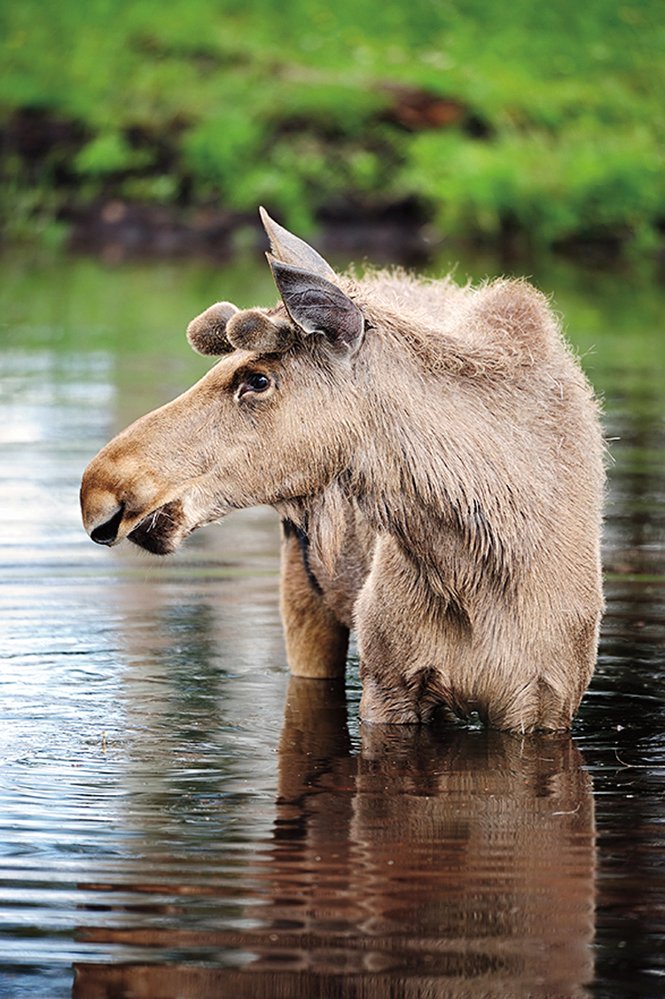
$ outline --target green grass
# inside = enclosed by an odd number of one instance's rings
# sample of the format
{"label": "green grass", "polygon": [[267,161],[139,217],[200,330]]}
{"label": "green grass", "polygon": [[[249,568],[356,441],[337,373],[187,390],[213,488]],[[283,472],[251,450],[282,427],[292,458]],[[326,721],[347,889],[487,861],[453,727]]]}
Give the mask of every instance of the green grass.
{"label": "green grass", "polygon": [[[665,218],[664,144],[665,26],[659,0],[555,0],[546,6],[526,0],[412,0],[407,4],[387,4],[380,0],[283,0],[242,0],[88,0],[87,4],[22,0],[0,12],[0,123],[10,124],[19,109],[42,109],[81,128],[76,145],[57,145],[28,168],[9,140],[4,144],[2,209],[7,233],[20,233],[33,220],[56,217],[61,207],[110,196],[171,203],[183,209],[212,204],[245,213],[264,201],[291,226],[307,231],[321,207],[340,201],[366,211],[415,196],[440,232],[495,241],[517,231],[527,245],[551,245],[578,239],[613,240],[640,252],[660,246]],[[458,103],[465,111],[457,125],[406,131],[389,112],[394,99],[386,84],[416,87]]]}

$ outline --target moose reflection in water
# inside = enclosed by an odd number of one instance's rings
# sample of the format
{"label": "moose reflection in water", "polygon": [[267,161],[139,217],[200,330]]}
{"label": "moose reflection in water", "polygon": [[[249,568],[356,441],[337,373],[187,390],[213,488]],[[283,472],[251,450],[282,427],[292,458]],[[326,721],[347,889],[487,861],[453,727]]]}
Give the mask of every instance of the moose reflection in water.
{"label": "moose reflection in water", "polygon": [[[126,894],[151,896],[156,885],[138,881],[86,887],[112,915],[103,927],[80,926],[80,940],[151,950],[151,963],[76,965],[75,999],[98,999],[129,995],[202,999],[214,994],[254,997],[386,997],[554,995],[583,996],[593,977],[595,838],[591,779],[571,738],[563,733],[522,738],[504,733],[443,728],[363,726],[361,752],[354,752],[347,728],[345,693],[340,683],[291,677],[279,750],[279,790],[270,839],[255,842],[255,854],[242,875],[248,928],[224,929],[224,907],[231,887],[217,886],[213,861],[201,885],[160,884],[159,894],[170,901],[146,905],[142,925],[122,925]],[[205,899],[207,918],[197,926],[195,902]]]}

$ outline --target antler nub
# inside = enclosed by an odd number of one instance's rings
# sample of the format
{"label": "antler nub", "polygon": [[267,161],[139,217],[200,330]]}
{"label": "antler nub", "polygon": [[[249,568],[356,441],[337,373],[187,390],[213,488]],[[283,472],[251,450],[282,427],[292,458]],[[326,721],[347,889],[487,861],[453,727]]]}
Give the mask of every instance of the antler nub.
{"label": "antler nub", "polygon": [[229,302],[218,302],[211,306],[191,321],[187,328],[187,339],[195,351],[206,356],[218,356],[229,352],[234,349],[226,334],[226,327],[230,319],[238,313],[237,307]]}
{"label": "antler nub", "polygon": [[211,306],[190,322],[187,328],[187,338],[190,344],[198,353],[208,356],[219,356],[238,349],[264,353],[282,353],[289,349],[295,341],[295,333],[288,323],[281,321],[274,321],[260,309],[252,309],[240,311],[230,302],[218,302]]}
{"label": "antler nub", "polygon": [[295,333],[287,323],[274,321],[263,312],[257,309],[250,309],[235,314],[229,322],[227,328],[227,336],[231,344],[237,348],[263,353],[281,353],[289,349],[295,339]]}

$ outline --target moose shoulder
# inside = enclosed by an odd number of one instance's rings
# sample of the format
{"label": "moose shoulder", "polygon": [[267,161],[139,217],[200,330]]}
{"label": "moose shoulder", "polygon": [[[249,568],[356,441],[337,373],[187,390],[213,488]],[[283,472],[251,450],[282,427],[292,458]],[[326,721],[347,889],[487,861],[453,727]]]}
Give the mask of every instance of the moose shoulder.
{"label": "moose shoulder", "polygon": [[421,281],[400,272],[374,272],[362,278],[336,275],[317,252],[262,213],[272,250],[268,257],[280,298],[275,308],[240,311],[226,301],[212,306],[190,324],[187,336],[197,351],[222,357],[198,383],[172,402],[138,420],[101,450],[85,471],[81,491],[84,525],[95,542],[111,546],[125,537],[157,554],[173,551],[188,534],[238,508],[270,503],[283,522],[282,608],[289,664],[294,674],[325,677],[343,671],[349,628],[356,628],[361,661],[361,718],[374,723],[426,722],[440,704],[463,716],[477,711],[488,725],[521,732],[567,729],[593,671],[602,603],[599,549],[603,479],[603,446],[594,397],[543,296],[524,281],[500,280],[477,289],[460,288],[449,280]]}

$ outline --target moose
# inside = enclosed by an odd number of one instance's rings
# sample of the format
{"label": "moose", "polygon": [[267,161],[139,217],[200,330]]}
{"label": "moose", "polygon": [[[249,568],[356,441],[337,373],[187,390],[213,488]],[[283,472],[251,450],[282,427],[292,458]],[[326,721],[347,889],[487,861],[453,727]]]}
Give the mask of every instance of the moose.
{"label": "moose", "polygon": [[360,715],[366,723],[415,724],[428,722],[441,708],[462,717],[478,715],[488,726],[521,733],[567,730],[593,672],[603,604],[600,561],[604,452],[597,403],[545,297],[525,280],[503,278],[474,287],[457,285],[451,278],[424,280],[399,270],[336,273],[317,251],[260,211],[271,246],[268,260],[280,299],[275,307],[240,310],[228,302],[216,302],[188,325],[188,341],[200,353],[220,358],[208,373],[176,399],[137,420],[102,449],[85,470],[81,488],[82,521],[92,540],[108,547],[126,538],[152,553],[169,554],[194,530],[236,510],[266,503],[276,509],[282,524],[281,606],[288,663],[294,676],[336,678],[344,672],[350,628],[356,630],[362,687]]}

